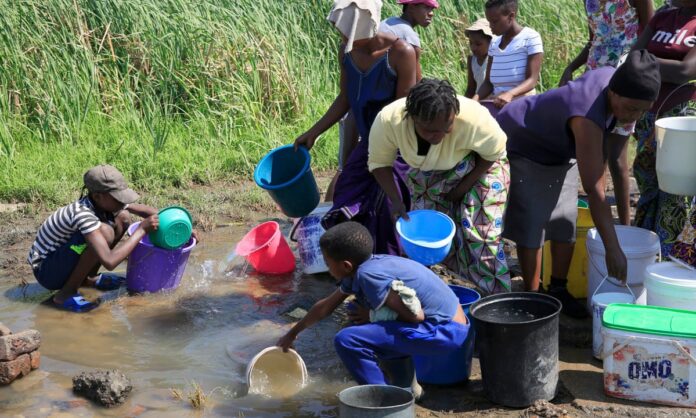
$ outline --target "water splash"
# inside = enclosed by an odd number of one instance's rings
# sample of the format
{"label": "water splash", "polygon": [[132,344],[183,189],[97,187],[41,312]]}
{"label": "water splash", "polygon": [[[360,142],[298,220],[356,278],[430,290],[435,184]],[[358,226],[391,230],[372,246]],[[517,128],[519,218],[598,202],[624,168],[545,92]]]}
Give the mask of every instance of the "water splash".
{"label": "water splash", "polygon": [[230,268],[234,263],[237,257],[236,250],[232,250],[225,258],[225,259],[220,261],[217,265],[217,273],[222,275],[229,276],[229,272]]}

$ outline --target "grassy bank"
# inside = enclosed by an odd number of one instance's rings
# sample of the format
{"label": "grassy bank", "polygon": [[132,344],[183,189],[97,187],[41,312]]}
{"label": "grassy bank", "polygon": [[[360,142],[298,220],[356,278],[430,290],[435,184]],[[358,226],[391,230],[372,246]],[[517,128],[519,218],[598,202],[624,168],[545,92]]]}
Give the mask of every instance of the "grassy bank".
{"label": "grassy bank", "polygon": [[[140,190],[153,191],[163,187],[210,183],[232,175],[250,176],[253,166],[268,149],[291,141],[323,113],[337,92],[337,35],[325,19],[332,1],[326,0],[206,0],[40,0],[0,0],[0,55],[2,62],[0,85],[0,200],[60,203],[74,198],[81,184],[81,175],[89,166],[106,161],[122,169]],[[542,73],[543,90],[556,84],[563,68],[587,37],[581,2],[576,0],[521,0],[520,20],[539,31],[545,40],[546,56]],[[432,26],[421,32],[425,49],[422,59],[424,75],[449,78],[462,92],[467,82],[462,59],[467,47],[462,27],[483,14],[483,0],[445,0]],[[337,135],[332,129],[313,150],[314,164],[324,170],[336,163]],[[382,16],[397,14],[400,8],[388,0]]]}

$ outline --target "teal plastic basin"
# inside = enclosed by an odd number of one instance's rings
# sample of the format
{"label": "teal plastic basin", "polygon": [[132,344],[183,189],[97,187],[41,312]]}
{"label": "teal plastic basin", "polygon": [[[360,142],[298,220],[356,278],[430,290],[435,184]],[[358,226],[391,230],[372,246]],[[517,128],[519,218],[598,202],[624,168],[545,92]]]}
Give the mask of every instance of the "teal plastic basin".
{"label": "teal plastic basin", "polygon": [[175,249],[180,247],[189,242],[192,232],[192,217],[186,209],[178,206],[170,206],[159,211],[159,226],[157,230],[150,233],[149,236],[151,243],[158,247],[168,249]]}

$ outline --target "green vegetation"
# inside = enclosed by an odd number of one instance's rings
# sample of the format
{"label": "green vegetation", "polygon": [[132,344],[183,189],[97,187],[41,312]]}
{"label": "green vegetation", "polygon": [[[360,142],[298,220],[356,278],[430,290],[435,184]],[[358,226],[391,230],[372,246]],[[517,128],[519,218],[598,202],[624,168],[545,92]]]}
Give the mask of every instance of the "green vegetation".
{"label": "green vegetation", "polygon": [[[235,175],[250,177],[254,165],[268,149],[290,142],[321,115],[336,94],[338,69],[336,58],[339,38],[325,18],[330,8],[330,0],[23,0],[0,0],[0,138],[0,200],[63,203],[78,196],[83,171],[95,164],[105,162],[117,165],[140,190],[155,191],[162,187],[209,183]],[[547,51],[542,74],[542,90],[554,86],[564,66],[587,38],[581,0],[521,0],[520,20],[542,33]],[[467,44],[462,27],[483,14],[484,0],[445,0],[430,28],[421,31],[425,48],[422,63],[425,76],[448,78],[463,92],[466,81],[462,63]],[[325,169],[335,165],[337,149],[336,132],[332,129],[313,150],[314,166]],[[384,17],[400,13],[393,0],[385,0]]]}

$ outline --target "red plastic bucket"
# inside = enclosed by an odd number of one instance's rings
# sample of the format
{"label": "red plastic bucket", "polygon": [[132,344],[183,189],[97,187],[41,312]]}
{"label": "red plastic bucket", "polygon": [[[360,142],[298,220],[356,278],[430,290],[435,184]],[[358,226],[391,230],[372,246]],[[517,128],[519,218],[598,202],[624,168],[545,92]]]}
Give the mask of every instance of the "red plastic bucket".
{"label": "red plastic bucket", "polygon": [[278,222],[270,221],[258,225],[248,232],[237,245],[235,250],[236,254],[245,257],[248,262],[252,265],[257,272],[264,274],[284,274],[292,272],[295,268],[295,257],[281,231]]}

